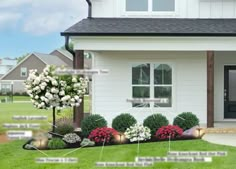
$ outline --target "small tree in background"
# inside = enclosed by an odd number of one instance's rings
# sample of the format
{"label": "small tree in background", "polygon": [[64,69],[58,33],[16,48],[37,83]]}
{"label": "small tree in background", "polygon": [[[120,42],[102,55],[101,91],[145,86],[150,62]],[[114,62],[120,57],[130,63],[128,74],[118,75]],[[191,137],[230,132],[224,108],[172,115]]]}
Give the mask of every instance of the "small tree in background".
{"label": "small tree in background", "polygon": [[25,82],[25,86],[28,94],[31,98],[31,100],[34,106],[39,109],[48,109],[52,108],[53,112],[53,132],[55,132],[55,123],[56,117],[55,113],[56,109],[60,110],[67,107],[80,106],[81,101],[81,97],[85,94],[88,80],[84,78],[77,76],[73,76],[67,75],[59,76],[55,73],[56,67],[47,65],[43,72],[39,74],[36,70],[30,70],[29,76]]}

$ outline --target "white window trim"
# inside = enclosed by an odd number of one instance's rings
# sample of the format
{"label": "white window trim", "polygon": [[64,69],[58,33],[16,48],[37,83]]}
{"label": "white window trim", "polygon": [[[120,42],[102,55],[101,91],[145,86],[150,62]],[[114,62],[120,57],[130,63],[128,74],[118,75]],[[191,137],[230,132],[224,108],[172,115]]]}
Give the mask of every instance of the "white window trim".
{"label": "white window trim", "polygon": [[152,11],[152,0],[148,0],[148,11],[126,11],[126,0],[122,0],[120,1],[121,5],[120,3],[121,6],[121,10],[122,16],[131,17],[138,16],[143,17],[141,16],[145,17],[147,16],[151,17],[155,17],[154,18],[159,16],[160,17],[167,16],[171,17],[171,16],[173,17],[177,15],[178,15],[179,11],[179,0],[175,0],[175,10],[173,11]]}
{"label": "white window trim", "polygon": [[[27,77],[28,75],[28,71],[27,67],[21,67],[20,70],[20,76],[22,77]],[[22,68],[25,68],[26,70],[26,75],[24,76],[22,74]]]}
{"label": "white window trim", "polygon": [[[175,90],[177,86],[176,86],[177,84],[175,79],[176,77],[176,72],[174,63],[169,61],[165,61],[161,60],[160,62],[156,61],[155,62],[151,61],[136,62],[130,63],[130,73],[131,77],[130,84],[130,98],[132,98],[133,94],[133,86],[138,86],[132,84],[132,69],[133,65],[143,64],[146,63],[150,64],[150,85],[146,85],[149,86],[150,86],[150,98],[154,98],[154,87],[156,86],[160,86],[160,85],[156,85],[152,82],[154,82],[154,65],[157,64],[168,64],[172,69],[172,84],[170,85],[161,85],[163,86],[172,86],[172,102],[171,107],[154,107],[154,103],[152,102],[150,103],[150,107],[133,107],[131,102],[130,104],[130,108],[131,108],[134,110],[140,111],[138,110],[143,109],[146,111],[150,110],[151,109],[153,111],[174,111],[176,108],[176,92]],[[144,85],[139,85],[142,86],[146,86]]]}

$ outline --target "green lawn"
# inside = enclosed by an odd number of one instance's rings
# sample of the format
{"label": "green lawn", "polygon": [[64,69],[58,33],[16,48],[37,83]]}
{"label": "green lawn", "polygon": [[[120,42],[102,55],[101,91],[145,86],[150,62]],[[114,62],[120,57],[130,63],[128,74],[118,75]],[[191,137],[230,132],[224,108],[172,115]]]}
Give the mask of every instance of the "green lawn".
{"label": "green lawn", "polygon": [[[23,101],[30,101],[30,97],[28,96],[13,96],[13,100],[14,102]],[[84,106],[85,112],[89,112],[89,106],[90,102],[89,97],[87,94],[85,97],[84,95],[85,105]],[[9,97],[5,96],[0,96],[0,100],[7,98],[6,97],[10,99],[12,97],[7,96]]]}
{"label": "green lawn", "polygon": [[[30,101],[30,97],[28,96],[13,96],[13,101]],[[8,96],[0,96],[0,100],[5,99],[7,97],[8,98],[12,98]]]}
{"label": "green lawn", "polygon": [[[101,151],[102,147],[85,148],[78,150],[67,156],[68,157],[72,157],[79,158],[79,162],[76,164],[35,164],[35,158],[46,157],[38,151],[28,151],[21,148],[23,141],[15,141],[10,143],[0,145],[0,160],[1,168],[6,169],[95,169],[95,162],[99,161]],[[214,157],[212,163],[160,163],[156,164],[152,167],[146,167],[146,169],[235,169],[236,163],[235,157],[236,157],[236,147],[215,145],[201,140],[190,140],[188,141],[180,141],[172,142],[171,147],[171,151],[228,151],[228,157]],[[131,144],[133,145],[128,145],[108,146],[104,147],[103,154],[101,161],[114,162],[133,162],[136,155],[137,144]],[[155,143],[150,143],[140,144],[140,156],[166,156],[168,149],[168,142],[157,142]],[[43,151],[50,157],[61,157],[68,152],[72,150],[68,150]]]}
{"label": "green lawn", "polygon": [[[41,123],[42,128],[40,129],[47,130],[51,127],[50,126],[49,123],[47,122],[52,120],[52,110],[40,110],[33,107],[32,103],[28,102],[24,103],[15,102],[13,103],[0,103],[0,133],[2,133],[6,131],[2,126],[4,123],[26,123],[26,121],[13,121],[12,118],[13,115],[44,115],[48,116],[48,121],[31,121],[31,123]],[[72,110],[73,109],[69,108],[58,114],[57,118],[59,118],[62,116],[68,115],[72,114]],[[85,102],[84,106],[85,112],[89,112],[89,100],[88,96],[85,96]],[[28,121],[27,121],[28,123],[30,122]]]}

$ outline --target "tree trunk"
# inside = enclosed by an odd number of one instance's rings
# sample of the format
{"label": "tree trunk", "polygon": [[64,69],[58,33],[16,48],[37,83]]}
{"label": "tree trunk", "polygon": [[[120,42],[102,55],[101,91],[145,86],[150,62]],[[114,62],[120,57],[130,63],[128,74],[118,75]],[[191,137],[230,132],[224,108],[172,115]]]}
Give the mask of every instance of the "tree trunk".
{"label": "tree trunk", "polygon": [[56,116],[55,107],[53,107],[53,121],[52,132],[55,133],[56,121]]}

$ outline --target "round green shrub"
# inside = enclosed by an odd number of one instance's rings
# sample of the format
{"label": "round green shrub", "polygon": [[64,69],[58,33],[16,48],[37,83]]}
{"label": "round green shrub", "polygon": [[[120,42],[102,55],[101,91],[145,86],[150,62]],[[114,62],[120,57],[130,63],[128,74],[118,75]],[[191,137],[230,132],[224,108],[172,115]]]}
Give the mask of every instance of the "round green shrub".
{"label": "round green shrub", "polygon": [[62,139],[58,138],[51,138],[53,139],[49,140],[48,144],[48,148],[51,149],[61,149],[65,148],[66,144]]}
{"label": "round green shrub", "polygon": [[55,134],[56,133],[62,135],[68,134],[69,133],[73,133],[74,131],[73,120],[70,118],[63,117],[63,118],[58,119],[56,122]]}
{"label": "round green shrub", "polygon": [[137,123],[136,119],[131,115],[127,113],[119,115],[113,119],[112,124],[112,128],[113,128],[118,131],[121,132],[125,132],[127,128],[130,128],[128,127],[132,126]]}
{"label": "round green shrub", "polygon": [[192,112],[184,112],[175,117],[173,124],[178,126],[184,130],[184,131],[189,129],[195,126],[199,125],[199,120],[196,115],[191,113]]}
{"label": "round green shrub", "polygon": [[156,131],[163,126],[167,126],[169,123],[169,122],[166,117],[160,114],[154,114],[149,116],[144,120],[143,125],[151,129],[151,134],[154,135],[155,135]]}
{"label": "round green shrub", "polygon": [[93,129],[105,127],[107,126],[107,122],[101,115],[95,114],[93,115],[91,115],[83,119],[81,124],[82,134],[83,136],[87,138]]}

